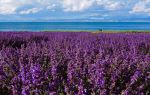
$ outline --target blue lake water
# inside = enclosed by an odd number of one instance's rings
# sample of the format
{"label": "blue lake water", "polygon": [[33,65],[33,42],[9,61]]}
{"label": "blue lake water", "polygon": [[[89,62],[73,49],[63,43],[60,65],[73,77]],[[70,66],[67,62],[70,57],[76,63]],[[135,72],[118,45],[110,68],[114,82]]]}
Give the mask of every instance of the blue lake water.
{"label": "blue lake water", "polygon": [[54,30],[101,30],[99,29],[108,30],[150,30],[150,22],[0,22],[0,31],[37,31]]}

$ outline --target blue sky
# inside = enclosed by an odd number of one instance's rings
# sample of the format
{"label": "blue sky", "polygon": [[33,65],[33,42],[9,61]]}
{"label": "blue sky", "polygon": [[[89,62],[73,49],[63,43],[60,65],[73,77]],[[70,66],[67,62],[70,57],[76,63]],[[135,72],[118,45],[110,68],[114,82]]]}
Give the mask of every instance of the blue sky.
{"label": "blue sky", "polygon": [[149,22],[150,20],[150,0],[0,0],[0,20],[1,22],[6,21],[6,22],[11,21],[48,21],[46,22],[55,21],[144,21]]}

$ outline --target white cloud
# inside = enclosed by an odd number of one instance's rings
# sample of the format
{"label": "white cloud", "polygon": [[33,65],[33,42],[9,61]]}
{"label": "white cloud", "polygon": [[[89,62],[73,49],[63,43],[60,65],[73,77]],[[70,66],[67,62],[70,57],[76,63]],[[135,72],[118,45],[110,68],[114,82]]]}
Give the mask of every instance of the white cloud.
{"label": "white cloud", "polygon": [[19,4],[19,3],[13,0],[0,0],[0,14],[6,15],[7,14],[14,14],[15,13],[17,8],[18,8]]}
{"label": "white cloud", "polygon": [[31,3],[32,0],[0,0],[0,14],[4,15],[9,14],[13,14],[17,13],[18,8],[23,7],[21,6],[32,4],[32,1]]}
{"label": "white cloud", "polygon": [[122,2],[114,0],[63,0],[63,4],[62,2],[64,10],[64,11],[68,11],[66,12],[70,11],[74,12],[75,11],[79,12],[77,11],[83,11],[93,6],[99,6],[107,10],[117,10],[123,7],[124,6],[124,2]]}
{"label": "white cloud", "polygon": [[95,0],[63,0],[62,4],[63,4],[64,11],[69,12],[70,11],[74,12],[83,11],[87,9],[93,5],[94,1]]}
{"label": "white cloud", "polygon": [[[53,5],[51,4],[55,1],[53,0],[0,0],[0,14],[4,15],[11,14],[16,14],[14,13],[19,14],[17,13],[26,14],[39,12],[39,10],[40,9],[36,9],[40,7],[41,8],[40,10],[46,8],[46,9],[49,8],[50,10],[50,6],[48,5]],[[33,9],[25,10],[23,9],[22,8],[22,7],[26,9],[26,6],[30,6],[34,8]],[[19,11],[18,9],[22,9],[22,10]]]}
{"label": "white cloud", "polygon": [[144,0],[142,1],[138,1],[140,2],[136,3],[132,9],[133,10],[129,12],[131,13],[146,13],[150,14],[150,6],[147,5],[150,5],[150,0]]}
{"label": "white cloud", "polygon": [[[68,12],[79,12],[87,10],[92,7],[99,6],[101,8],[103,8],[107,10],[117,10],[121,8],[122,6],[122,4],[120,0],[0,0],[0,14],[27,14],[39,12],[41,10],[45,10],[43,9],[54,11],[56,7],[58,8],[62,8],[63,11]],[[29,7],[34,9],[23,10],[28,8],[26,7],[29,6],[31,6]],[[36,8],[40,8],[40,10],[38,9]]]}
{"label": "white cloud", "polygon": [[31,9],[20,11],[20,14],[27,14],[36,13],[42,10],[40,9],[42,8],[31,8]]}
{"label": "white cloud", "polygon": [[50,10],[56,7],[56,4],[51,4],[53,5],[49,5],[48,4],[47,9]]}
{"label": "white cloud", "polygon": [[102,7],[103,7],[108,10],[117,10],[124,6],[124,4],[118,1],[110,0],[96,0],[97,4]]}

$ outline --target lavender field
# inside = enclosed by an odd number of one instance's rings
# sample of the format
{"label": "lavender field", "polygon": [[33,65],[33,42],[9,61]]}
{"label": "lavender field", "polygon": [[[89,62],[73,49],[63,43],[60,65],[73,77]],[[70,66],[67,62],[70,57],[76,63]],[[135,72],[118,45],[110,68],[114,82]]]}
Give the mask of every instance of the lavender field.
{"label": "lavender field", "polygon": [[14,32],[8,33],[2,33],[1,31],[0,36],[0,94],[3,95],[150,95],[150,33],[101,33],[97,34],[85,32],[72,33],[70,32],[63,32],[65,33],[57,32],[53,33],[43,32],[33,33],[35,32],[27,33],[20,33]]}

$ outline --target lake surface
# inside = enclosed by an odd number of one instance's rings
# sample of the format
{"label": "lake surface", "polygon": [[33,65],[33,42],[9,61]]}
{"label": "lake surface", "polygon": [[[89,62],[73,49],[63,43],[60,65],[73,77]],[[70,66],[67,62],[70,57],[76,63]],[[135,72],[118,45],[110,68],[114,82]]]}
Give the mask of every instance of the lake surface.
{"label": "lake surface", "polygon": [[107,30],[150,30],[150,22],[0,22],[0,31],[37,31],[54,30],[102,30],[100,29]]}

